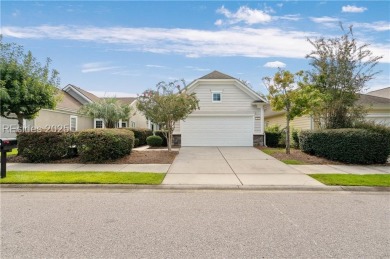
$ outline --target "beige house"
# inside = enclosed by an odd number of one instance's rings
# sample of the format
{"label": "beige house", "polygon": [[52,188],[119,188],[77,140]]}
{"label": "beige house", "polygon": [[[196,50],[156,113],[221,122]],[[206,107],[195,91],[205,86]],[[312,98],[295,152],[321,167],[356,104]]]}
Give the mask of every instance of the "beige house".
{"label": "beige house", "polygon": [[173,136],[175,145],[188,146],[243,146],[264,145],[264,114],[263,107],[266,101],[250,88],[235,78],[217,71],[213,72],[195,80],[187,86],[186,91],[189,93],[195,93],[199,101],[199,105],[200,109],[193,112],[184,120],[177,122]]}
{"label": "beige house", "polygon": [[[366,93],[367,94],[360,94],[360,99],[357,101],[362,104],[368,108],[368,112],[364,119],[388,126],[390,127],[390,87],[378,90]],[[264,109],[265,109],[265,126],[279,125],[281,128],[286,127],[286,120],[284,111],[276,112],[272,110],[269,104],[266,104]],[[295,129],[304,130],[312,130],[317,128],[312,117],[308,115],[304,116],[298,117],[291,121],[291,127]]]}
{"label": "beige house", "polygon": [[[85,104],[98,101],[100,98],[91,93],[73,85],[69,84],[60,91],[61,99],[55,110],[47,109],[42,109],[34,120],[24,120],[24,128],[28,131],[62,131],[66,130],[75,131],[94,128],[103,128],[104,126],[103,120],[99,118],[91,118],[78,113],[79,109]],[[116,98],[121,102],[130,105],[133,109],[131,117],[129,120],[119,122],[117,127],[131,127],[148,128],[151,124],[136,108],[136,98],[132,97],[127,98]],[[4,138],[15,137],[18,126],[17,120],[13,120],[0,117],[0,138]]]}

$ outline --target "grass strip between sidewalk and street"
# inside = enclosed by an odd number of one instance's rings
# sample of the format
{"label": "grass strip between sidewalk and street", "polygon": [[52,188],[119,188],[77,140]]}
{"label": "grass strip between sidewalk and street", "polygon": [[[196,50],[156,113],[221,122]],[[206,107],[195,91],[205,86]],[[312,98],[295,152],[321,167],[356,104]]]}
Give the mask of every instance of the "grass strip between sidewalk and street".
{"label": "grass strip between sidewalk and street", "polygon": [[372,174],[368,175],[346,174],[310,174],[311,177],[327,185],[348,186],[371,186],[390,187],[390,174]]}
{"label": "grass strip between sidewalk and street", "polygon": [[143,184],[156,185],[161,184],[165,176],[165,173],[123,172],[94,172],[82,171],[78,172],[60,171],[48,172],[50,171],[9,171],[6,178],[0,179],[0,184]]}

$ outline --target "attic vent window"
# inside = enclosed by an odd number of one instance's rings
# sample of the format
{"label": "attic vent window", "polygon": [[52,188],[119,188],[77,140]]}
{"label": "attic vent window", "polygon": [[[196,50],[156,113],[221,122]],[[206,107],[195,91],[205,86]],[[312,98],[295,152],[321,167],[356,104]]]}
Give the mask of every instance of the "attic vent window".
{"label": "attic vent window", "polygon": [[221,102],[222,98],[221,100],[221,92],[212,92],[212,102]]}

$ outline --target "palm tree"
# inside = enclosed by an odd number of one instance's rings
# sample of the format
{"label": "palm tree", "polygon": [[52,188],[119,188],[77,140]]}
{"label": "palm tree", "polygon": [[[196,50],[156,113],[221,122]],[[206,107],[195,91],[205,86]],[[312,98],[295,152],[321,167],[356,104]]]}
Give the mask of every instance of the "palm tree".
{"label": "palm tree", "polygon": [[102,119],[106,128],[115,128],[115,125],[121,120],[129,120],[131,112],[131,107],[127,104],[123,104],[119,103],[117,99],[113,98],[105,98],[96,102],[87,104],[82,107],[79,111],[80,114],[86,115],[93,118],[97,118]]}

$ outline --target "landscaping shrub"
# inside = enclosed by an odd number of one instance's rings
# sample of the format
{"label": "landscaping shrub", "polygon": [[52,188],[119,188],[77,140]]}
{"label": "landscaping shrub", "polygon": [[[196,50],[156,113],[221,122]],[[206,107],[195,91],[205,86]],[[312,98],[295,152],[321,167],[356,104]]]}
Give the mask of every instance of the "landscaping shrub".
{"label": "landscaping shrub", "polygon": [[376,122],[370,121],[362,121],[360,122],[356,122],[354,126],[354,128],[366,129],[367,130],[381,134],[385,136],[388,143],[389,151],[390,154],[390,127],[379,124],[374,123]]}
{"label": "landscaping shrub", "polygon": [[295,129],[292,129],[291,138],[293,141],[292,146],[295,148],[299,148],[299,131]]}
{"label": "landscaping shrub", "polygon": [[274,126],[267,127],[265,131],[266,137],[266,145],[269,147],[278,147],[279,145],[279,141],[280,141],[282,136],[282,132],[280,130],[278,125],[274,125]]}
{"label": "landscaping shrub", "polygon": [[146,142],[146,138],[153,135],[153,134],[152,130],[145,128],[126,128],[134,133],[134,137],[138,139],[139,139],[139,146],[142,146],[147,144]]}
{"label": "landscaping shrub", "polygon": [[159,136],[151,136],[147,137],[146,141],[149,146],[154,147],[160,147],[162,145],[163,141],[163,139]]}
{"label": "landscaping shrub", "polygon": [[116,159],[123,157],[130,154],[133,146],[134,140],[134,134],[131,130],[113,129],[91,129],[89,130],[80,131],[77,135],[76,140],[78,148],[78,152],[80,157],[83,162],[99,162]]}
{"label": "landscaping shrub", "polygon": [[136,138],[134,140],[134,146],[135,148],[139,146],[139,140],[140,139]]}
{"label": "landscaping shrub", "polygon": [[63,158],[67,156],[71,146],[74,144],[74,132],[21,132],[17,134],[18,146],[18,151],[20,155],[26,158],[30,162],[46,162],[56,160]]}
{"label": "landscaping shrub", "polygon": [[164,135],[163,131],[161,130],[156,130],[158,131],[154,131],[154,134],[157,136],[161,137],[163,141],[161,146],[162,146],[166,147],[167,145],[167,139]]}
{"label": "landscaping shrub", "polygon": [[314,131],[302,131],[299,135],[299,142],[302,150],[307,153],[327,158],[331,160],[357,164],[368,164],[385,163],[390,153],[389,142],[385,135],[372,131],[364,129],[328,129],[330,130]]}

